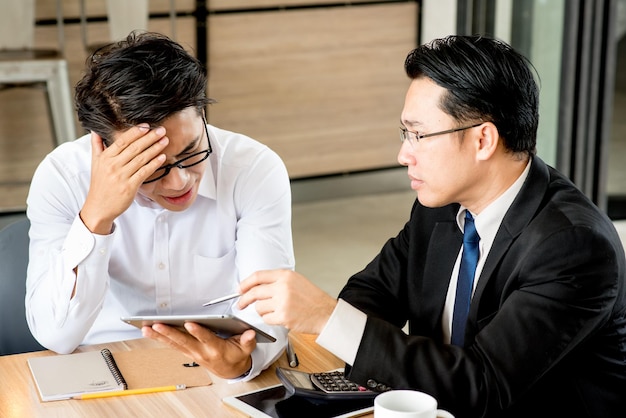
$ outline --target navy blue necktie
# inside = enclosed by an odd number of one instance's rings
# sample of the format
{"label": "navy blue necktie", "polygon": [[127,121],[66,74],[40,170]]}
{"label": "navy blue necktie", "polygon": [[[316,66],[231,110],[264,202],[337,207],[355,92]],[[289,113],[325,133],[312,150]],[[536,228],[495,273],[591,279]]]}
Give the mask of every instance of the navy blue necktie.
{"label": "navy blue necktie", "polygon": [[479,242],[480,238],[475,228],[473,217],[467,209],[466,211],[464,231],[463,246],[455,299],[453,316],[451,341],[453,345],[463,346],[465,329],[468,315],[473,287],[473,283],[477,264],[479,256]]}

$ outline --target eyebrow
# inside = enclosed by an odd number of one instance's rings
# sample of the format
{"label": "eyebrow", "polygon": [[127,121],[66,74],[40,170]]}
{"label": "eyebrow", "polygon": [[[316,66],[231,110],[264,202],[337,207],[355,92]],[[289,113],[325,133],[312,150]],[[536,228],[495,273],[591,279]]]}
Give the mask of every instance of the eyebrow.
{"label": "eyebrow", "polygon": [[400,125],[404,126],[406,128],[410,128],[414,130],[416,132],[421,132],[423,128],[424,129],[426,128],[423,123],[417,120],[404,120],[400,119]]}
{"label": "eyebrow", "polygon": [[423,126],[423,124],[417,121],[404,120],[400,119],[400,124],[406,127],[418,128]]}
{"label": "eyebrow", "polygon": [[[199,142],[201,141],[204,131],[190,143],[187,146],[184,150],[175,156],[176,158],[181,157],[185,154],[186,154],[190,153],[193,149],[197,147]],[[203,127],[204,129],[204,124]]]}

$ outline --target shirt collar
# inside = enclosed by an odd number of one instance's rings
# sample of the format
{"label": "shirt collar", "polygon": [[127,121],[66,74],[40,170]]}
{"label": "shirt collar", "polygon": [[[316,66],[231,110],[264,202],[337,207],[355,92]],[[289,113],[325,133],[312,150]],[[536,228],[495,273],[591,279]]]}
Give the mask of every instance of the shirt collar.
{"label": "shirt collar", "polygon": [[[506,191],[490,204],[478,215],[473,214],[476,230],[481,240],[481,245],[486,242],[490,245],[493,241],[503,219],[506,213],[521,189],[528,175],[532,161],[531,157],[524,170],[518,178]],[[461,206],[457,214],[456,219],[457,224],[462,232],[464,229],[466,207]]]}
{"label": "shirt collar", "polygon": [[216,199],[217,168],[222,157],[222,148],[213,130],[211,125],[207,125],[207,131],[211,144],[212,152],[207,160],[206,168],[198,189],[198,196],[200,196],[211,199]]}
{"label": "shirt collar", "polygon": [[[207,159],[207,165],[203,177],[200,182],[198,189],[198,196],[216,200],[216,179],[217,177],[215,171],[216,171],[214,162],[212,159],[213,154]],[[216,152],[216,148],[217,147],[213,146],[213,153],[217,153]],[[220,157],[216,156],[215,161]]]}

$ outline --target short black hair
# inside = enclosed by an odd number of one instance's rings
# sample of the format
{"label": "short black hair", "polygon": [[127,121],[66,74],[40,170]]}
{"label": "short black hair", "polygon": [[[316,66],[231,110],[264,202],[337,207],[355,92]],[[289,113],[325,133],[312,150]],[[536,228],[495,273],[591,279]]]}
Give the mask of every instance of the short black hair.
{"label": "short black hair", "polygon": [[114,132],[126,130],[140,123],[147,123],[151,126],[156,126],[168,117],[189,107],[195,107],[201,115],[207,104],[215,102],[206,96],[207,79],[205,70],[201,63],[180,45],[164,35],[152,32],[131,32],[126,39],[103,47],[97,50],[87,59],[84,77],[77,84],[75,92],[75,104],[79,120],[84,129],[98,133],[107,143],[111,141]]}
{"label": "short black hair", "polygon": [[420,46],[409,53],[405,61],[405,71],[412,80],[425,76],[447,90],[440,103],[440,108],[460,123],[490,121],[497,127],[506,149],[514,153],[523,152],[534,155],[536,151],[536,141],[539,116],[539,90],[531,69],[532,65],[529,60],[502,41],[482,36],[448,36]]}

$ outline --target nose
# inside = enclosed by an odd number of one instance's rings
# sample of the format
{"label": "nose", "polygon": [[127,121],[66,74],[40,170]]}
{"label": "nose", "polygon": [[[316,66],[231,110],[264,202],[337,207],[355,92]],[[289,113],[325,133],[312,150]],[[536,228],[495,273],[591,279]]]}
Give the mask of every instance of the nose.
{"label": "nose", "polygon": [[161,179],[161,185],[165,188],[171,190],[183,190],[187,184],[189,178],[189,174],[186,168],[173,167],[167,175]]}
{"label": "nose", "polygon": [[408,166],[414,164],[415,158],[413,154],[414,151],[413,148],[408,140],[402,141],[402,143],[398,153],[397,160],[401,166]]}

